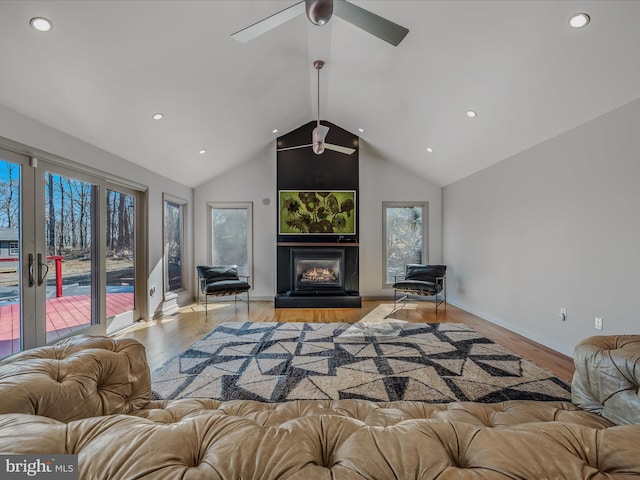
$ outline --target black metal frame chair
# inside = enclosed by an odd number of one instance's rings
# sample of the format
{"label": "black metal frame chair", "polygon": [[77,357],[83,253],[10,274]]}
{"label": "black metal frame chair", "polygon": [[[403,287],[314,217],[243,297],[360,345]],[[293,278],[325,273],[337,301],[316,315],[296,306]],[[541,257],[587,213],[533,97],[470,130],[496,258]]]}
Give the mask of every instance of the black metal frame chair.
{"label": "black metal frame chair", "polygon": [[[233,265],[215,266],[201,265],[197,267],[199,281],[198,302],[200,304],[200,294],[203,293],[205,297],[205,316],[208,316],[208,296],[234,296],[234,303],[237,305],[238,300],[247,304],[247,311],[249,311],[249,291],[251,287],[248,282],[250,276],[238,275],[237,266]],[[244,293],[246,294],[246,300],[238,296]]]}
{"label": "black metal frame chair", "polygon": [[[446,306],[446,265],[440,265],[406,264],[406,274],[395,276],[393,285],[394,293],[394,309],[386,316],[388,317],[394,313],[399,309],[398,304],[407,300],[414,296],[425,296],[434,297],[435,308],[437,316],[438,306],[444,303]],[[398,281],[399,276],[404,278]]]}

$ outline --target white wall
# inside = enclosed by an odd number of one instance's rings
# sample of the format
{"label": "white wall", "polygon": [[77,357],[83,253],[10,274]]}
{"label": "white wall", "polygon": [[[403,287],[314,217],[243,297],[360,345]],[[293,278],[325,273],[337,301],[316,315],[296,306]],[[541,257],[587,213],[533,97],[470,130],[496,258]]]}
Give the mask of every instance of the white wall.
{"label": "white wall", "polygon": [[428,202],[428,263],[438,264],[442,261],[441,198],[441,188],[389,161],[381,158],[369,148],[366,142],[360,142],[360,236],[360,294],[365,297],[393,297],[393,289],[383,289],[382,226],[382,203],[395,201],[412,202]]}
{"label": "white wall", "polygon": [[[207,202],[253,202],[254,228],[253,235],[254,253],[254,273],[252,298],[272,300],[275,293],[276,235],[277,200],[276,191],[276,160],[275,145],[268,145],[258,157],[196,188],[194,195],[194,211],[195,265],[210,263],[208,223],[207,216]],[[383,281],[382,266],[382,201],[429,201],[429,260],[433,263],[440,263],[442,250],[441,233],[441,189],[409,172],[377,156],[362,141],[359,155],[360,185],[359,198],[360,228],[360,294],[365,297],[392,297],[392,290],[382,288]],[[272,201],[268,206],[263,204],[265,197]]]}
{"label": "white wall", "polygon": [[[640,333],[638,294],[640,290],[640,153],[640,99],[471,176],[443,188],[443,223],[444,261],[448,266],[448,301],[564,353],[570,355],[576,343],[587,336],[602,334]],[[604,328],[601,332],[594,329],[594,316],[604,317]],[[561,307],[567,308],[567,320],[563,322],[557,319]]]}
{"label": "white wall", "polygon": [[[0,105],[0,136],[21,144],[29,149],[40,150],[112,175],[117,176],[147,187],[148,217],[148,248],[146,252],[148,264],[148,287],[156,286],[156,295],[147,297],[148,316],[152,316],[161,307],[163,278],[162,259],[163,249],[162,240],[163,206],[162,194],[166,192],[189,201],[191,209],[193,191],[191,188],[154,173],[130,162],[26,117]],[[191,247],[193,241],[191,233],[192,229],[191,215],[188,211],[186,222],[187,237],[184,242]],[[184,296],[189,299],[193,297],[191,278],[187,277],[189,284]],[[186,269],[192,271],[191,255],[188,255]]]}
{"label": "white wall", "polygon": [[[275,143],[263,149],[255,159],[244,163],[235,168],[196,188],[194,194],[194,219],[195,265],[211,264],[211,254],[209,250],[209,239],[208,202],[253,202],[253,273],[250,282],[253,288],[251,295],[252,299],[273,299],[275,288],[276,219],[277,209],[276,182],[276,157]],[[263,203],[264,198],[269,200],[269,206]]]}

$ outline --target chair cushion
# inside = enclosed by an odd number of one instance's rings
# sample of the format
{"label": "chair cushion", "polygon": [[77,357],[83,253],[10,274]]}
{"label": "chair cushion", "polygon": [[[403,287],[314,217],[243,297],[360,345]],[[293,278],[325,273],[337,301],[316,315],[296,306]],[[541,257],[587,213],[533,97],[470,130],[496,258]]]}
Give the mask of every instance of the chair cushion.
{"label": "chair cushion", "polygon": [[441,292],[443,289],[442,285],[435,282],[423,281],[411,281],[403,280],[405,281],[396,282],[393,286],[394,289],[415,294],[422,295],[435,295]]}
{"label": "chair cushion", "polygon": [[223,281],[208,282],[205,287],[204,290],[206,294],[219,295],[227,295],[244,292],[250,289],[250,285],[246,282],[238,280],[221,280]]}
{"label": "chair cushion", "polygon": [[204,278],[209,283],[214,281],[225,280],[237,280],[238,278],[237,266],[233,265],[231,266],[197,266],[198,274],[200,278]]}
{"label": "chair cushion", "polygon": [[433,265],[411,264],[407,264],[406,271],[405,280],[413,280],[430,282],[434,282],[434,279],[438,277],[444,277],[446,272],[446,265]]}

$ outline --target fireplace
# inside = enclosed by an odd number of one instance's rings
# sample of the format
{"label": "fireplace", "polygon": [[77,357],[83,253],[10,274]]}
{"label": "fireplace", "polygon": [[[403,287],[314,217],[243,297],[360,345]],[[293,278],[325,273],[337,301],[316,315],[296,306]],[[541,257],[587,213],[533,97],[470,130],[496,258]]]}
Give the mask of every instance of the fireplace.
{"label": "fireplace", "polygon": [[276,291],[275,308],[361,308],[361,299],[359,293],[358,244],[354,242],[339,243],[335,242],[280,242],[277,247]]}
{"label": "fireplace", "polygon": [[344,292],[345,259],[343,249],[302,249],[294,248],[290,250],[292,274],[292,292],[305,294],[313,292],[317,294]]}

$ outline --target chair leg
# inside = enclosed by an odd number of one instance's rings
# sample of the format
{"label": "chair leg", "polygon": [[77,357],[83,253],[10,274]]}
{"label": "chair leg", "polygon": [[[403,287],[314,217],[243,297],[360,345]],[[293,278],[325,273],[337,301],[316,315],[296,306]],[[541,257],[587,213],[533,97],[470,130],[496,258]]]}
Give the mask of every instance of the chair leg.
{"label": "chair leg", "polygon": [[388,318],[398,310],[398,306],[397,305],[399,301],[402,302],[409,297],[402,292],[402,296],[398,301],[398,290],[394,290],[394,305],[392,311],[383,318]]}
{"label": "chair leg", "polygon": [[[250,295],[248,289],[247,291],[243,293],[246,293],[246,300],[243,300],[242,297],[238,297],[238,293],[236,292],[234,295],[234,301],[236,304],[236,309],[237,307],[237,301],[239,300],[242,302],[247,304],[247,312],[249,312],[250,299]],[[240,292],[240,296],[242,293],[243,292]]]}
{"label": "chair leg", "polygon": [[208,296],[205,292],[205,318],[207,318],[208,314]]}

